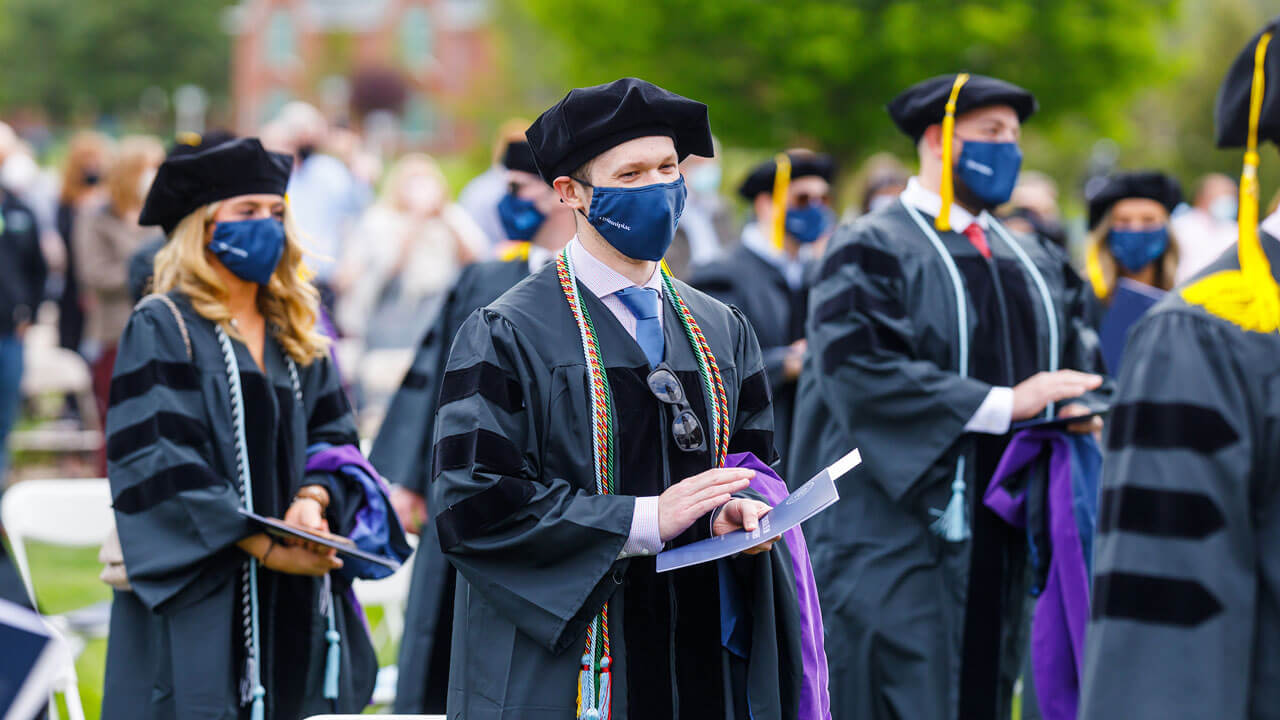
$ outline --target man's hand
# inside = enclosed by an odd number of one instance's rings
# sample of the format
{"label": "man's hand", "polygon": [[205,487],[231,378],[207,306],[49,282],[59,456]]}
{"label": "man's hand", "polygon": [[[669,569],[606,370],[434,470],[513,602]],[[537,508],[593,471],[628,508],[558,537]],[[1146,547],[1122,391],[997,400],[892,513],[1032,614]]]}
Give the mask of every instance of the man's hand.
{"label": "man's hand", "polygon": [[[1067,431],[1078,434],[1101,433],[1103,426],[1103,421],[1101,417],[1095,416],[1087,420],[1072,424],[1067,426]],[[1073,403],[1060,409],[1058,413],[1058,418],[1063,418],[1087,415],[1092,412],[1087,406],[1077,403]]]}
{"label": "man's hand", "polygon": [[1013,388],[1014,395],[1012,415],[1012,421],[1019,421],[1035,418],[1051,403],[1078,397],[1099,387],[1102,382],[1102,376],[1070,370],[1060,370],[1053,372],[1041,372],[1023,381]]}
{"label": "man's hand", "polygon": [[807,348],[807,341],[801,338],[789,346],[788,352],[783,361],[783,369],[784,379],[790,382],[798,379],[802,371],[803,367],[804,356]]}
{"label": "man's hand", "polygon": [[709,470],[674,484],[659,496],[659,534],[662,542],[668,542],[687,530],[696,520],[712,510],[729,502],[733,493],[746,489],[755,471],[735,468],[720,468]]}
{"label": "man's hand", "polygon": [[392,485],[389,500],[403,528],[407,532],[416,534],[420,532],[422,526],[427,516],[427,508],[425,500],[421,495],[400,485]]}
{"label": "man's hand", "polygon": [[[768,504],[751,499],[735,498],[725,504],[716,517],[712,529],[713,535],[718,536],[741,529],[747,532],[753,532],[758,528],[759,520],[772,509]],[[754,555],[769,551],[780,536],[776,536],[742,553],[748,555]]]}

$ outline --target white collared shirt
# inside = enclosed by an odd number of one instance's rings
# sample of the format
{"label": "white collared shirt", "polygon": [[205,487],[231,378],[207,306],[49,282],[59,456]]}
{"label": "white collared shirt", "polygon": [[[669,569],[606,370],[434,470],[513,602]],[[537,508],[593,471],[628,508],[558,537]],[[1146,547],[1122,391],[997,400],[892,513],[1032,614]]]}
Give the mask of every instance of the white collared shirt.
{"label": "white collared shirt", "polygon": [[804,283],[807,266],[805,258],[810,255],[807,251],[810,246],[802,246],[797,257],[793,258],[773,245],[772,241],[767,238],[756,221],[744,226],[741,236],[742,244],[781,272],[788,286],[793,290],[801,288]]}
{"label": "white collared shirt", "polygon": [[[984,400],[963,428],[968,432],[1000,435],[1008,432],[1011,424],[1014,401],[1013,389],[1009,387],[993,386]],[[941,198],[939,194],[924,188],[917,178],[913,176],[900,196],[904,203],[935,218],[941,211]],[[983,213],[976,217],[958,203],[953,203],[949,215],[952,228],[957,232],[961,232],[975,222],[987,230],[989,214]]]}

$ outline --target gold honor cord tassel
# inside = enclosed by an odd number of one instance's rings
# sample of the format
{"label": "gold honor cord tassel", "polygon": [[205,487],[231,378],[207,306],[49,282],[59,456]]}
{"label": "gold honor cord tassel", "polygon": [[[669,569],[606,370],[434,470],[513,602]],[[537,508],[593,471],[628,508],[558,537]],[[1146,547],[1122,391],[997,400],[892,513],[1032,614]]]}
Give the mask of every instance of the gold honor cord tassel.
{"label": "gold honor cord tassel", "polygon": [[780,251],[784,249],[785,218],[788,202],[788,194],[791,177],[791,162],[789,156],[785,153],[780,153],[775,157],[776,167],[772,198],[774,215],[771,230],[771,237],[774,247]]}
{"label": "gold honor cord tassel", "polygon": [[940,211],[935,221],[935,228],[940,231],[951,231],[950,211],[954,201],[953,169],[954,157],[954,134],[956,106],[959,92],[969,78],[968,73],[961,73],[956,76],[946,107],[942,127],[942,171],[940,187],[941,205]]}
{"label": "gold honor cord tassel", "polygon": [[1099,243],[1090,243],[1086,252],[1086,267],[1088,276],[1096,298],[1103,299],[1108,297],[1110,290],[1107,284],[1101,265]]}
{"label": "gold honor cord tassel", "polygon": [[1276,284],[1258,235],[1259,189],[1257,174],[1259,159],[1257,148],[1258,127],[1266,83],[1265,60],[1272,33],[1268,32],[1261,36],[1256,46],[1251,90],[1247,144],[1240,186],[1238,252],[1239,270],[1223,271],[1204,278],[1182,291],[1182,296],[1188,303],[1203,306],[1207,312],[1227,320],[1249,331],[1269,333],[1280,329],[1280,287]]}

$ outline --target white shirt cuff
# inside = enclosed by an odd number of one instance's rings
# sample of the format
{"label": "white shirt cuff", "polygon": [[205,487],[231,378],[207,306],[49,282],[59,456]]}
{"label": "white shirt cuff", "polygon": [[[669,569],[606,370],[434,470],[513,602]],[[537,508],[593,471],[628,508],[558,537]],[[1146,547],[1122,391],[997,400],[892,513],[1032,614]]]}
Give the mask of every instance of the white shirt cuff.
{"label": "white shirt cuff", "polygon": [[656,555],[663,546],[659,529],[659,496],[654,496],[636,497],[630,532],[628,538],[619,555],[619,559],[636,556]]}
{"label": "white shirt cuff", "polygon": [[972,432],[999,435],[1005,434],[1009,429],[1011,424],[1014,401],[1014,390],[1009,387],[992,387],[984,400],[963,429],[967,432]]}

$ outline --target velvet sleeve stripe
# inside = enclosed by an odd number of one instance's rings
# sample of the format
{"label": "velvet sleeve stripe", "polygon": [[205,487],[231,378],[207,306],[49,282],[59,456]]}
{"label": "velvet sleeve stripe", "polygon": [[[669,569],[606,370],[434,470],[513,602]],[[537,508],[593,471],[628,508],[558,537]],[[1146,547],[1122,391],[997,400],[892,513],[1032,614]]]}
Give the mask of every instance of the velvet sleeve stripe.
{"label": "velvet sleeve stripe", "polygon": [[153,359],[133,370],[116,375],[111,381],[109,393],[109,406],[116,406],[130,399],[143,395],[154,387],[161,386],[180,391],[196,391],[200,388],[199,374],[193,365],[188,361],[172,362]]}
{"label": "velvet sleeve stripe", "polygon": [[425,389],[429,381],[429,376],[427,373],[411,369],[405,376],[401,384],[401,388],[412,390],[420,390]]}
{"label": "velvet sleeve stripe", "polygon": [[1202,624],[1223,611],[1222,603],[1202,585],[1193,580],[1161,577],[1134,573],[1113,572],[1098,575],[1094,582],[1095,600],[1093,604],[1093,619],[1114,618],[1154,624],[1191,628]]}
{"label": "velvet sleeve stripe", "polygon": [[485,400],[512,415],[524,409],[523,393],[520,385],[500,368],[490,363],[481,361],[471,366],[450,371],[445,374],[442,381],[439,402],[439,407],[474,396],[478,393]]}
{"label": "velvet sleeve stripe", "polygon": [[729,447],[729,453],[751,452],[767,464],[771,464],[777,460],[779,456],[775,447],[773,431],[760,429],[744,429],[736,432],[731,436]]}
{"label": "velvet sleeve stripe", "polygon": [[351,414],[351,408],[345,394],[341,388],[337,388],[317,399],[308,422],[308,430],[321,428]]}
{"label": "velvet sleeve stripe", "polygon": [[1109,533],[1117,530],[1152,536],[1176,539],[1201,540],[1225,528],[1225,517],[1211,497],[1199,492],[1125,486],[1104,488],[1101,498],[1098,521],[1098,533]]}
{"label": "velvet sleeve stripe", "polygon": [[115,510],[123,514],[131,515],[143,512],[175,497],[180,493],[225,483],[225,480],[215,475],[206,465],[195,463],[186,463],[167,468],[121,491],[115,496],[113,504]]}
{"label": "velvet sleeve stripe", "polygon": [[185,414],[165,411],[159,411],[137,423],[113,432],[107,440],[107,456],[109,461],[117,462],[137,451],[164,439],[178,445],[197,447],[209,439],[210,433],[202,422]]}
{"label": "velvet sleeve stripe", "polygon": [[503,475],[487,488],[454,504],[440,513],[436,520],[437,531],[442,549],[448,551],[468,540],[481,536],[489,528],[505,519],[528,503],[535,493],[530,481]]}
{"label": "velvet sleeve stripe", "polygon": [[1238,442],[1240,438],[1224,416],[1213,408],[1186,403],[1135,402],[1118,405],[1112,414],[1107,441],[1108,449],[1114,451],[1129,447],[1149,449],[1187,449],[1203,454],[1211,454]]}
{"label": "velvet sleeve stripe", "polygon": [[844,318],[855,310],[865,313],[873,313],[889,318],[900,318],[905,316],[905,311],[895,299],[882,299],[867,292],[860,286],[854,286],[848,290],[840,293],[822,303],[816,308],[814,318],[817,323],[824,323]]}
{"label": "velvet sleeve stripe", "polygon": [[524,466],[521,452],[506,437],[484,429],[441,438],[436,444],[433,453],[433,479],[446,471],[468,468],[475,464],[494,472],[511,475],[518,475]]}
{"label": "velvet sleeve stripe", "polygon": [[772,401],[771,391],[767,375],[765,370],[760,370],[743,380],[740,387],[738,399],[738,409],[740,415],[753,415],[768,408]]}
{"label": "velvet sleeve stripe", "polygon": [[844,361],[847,357],[873,354],[881,350],[906,355],[910,355],[910,348],[898,337],[886,332],[878,332],[866,324],[860,324],[858,327],[831,342],[823,351],[821,356],[822,370],[827,373],[833,373]]}
{"label": "velvet sleeve stripe", "polygon": [[888,252],[864,244],[854,243],[841,246],[824,260],[820,269],[819,278],[824,280],[835,274],[845,265],[854,264],[869,275],[891,279],[902,277],[903,273],[898,259]]}

